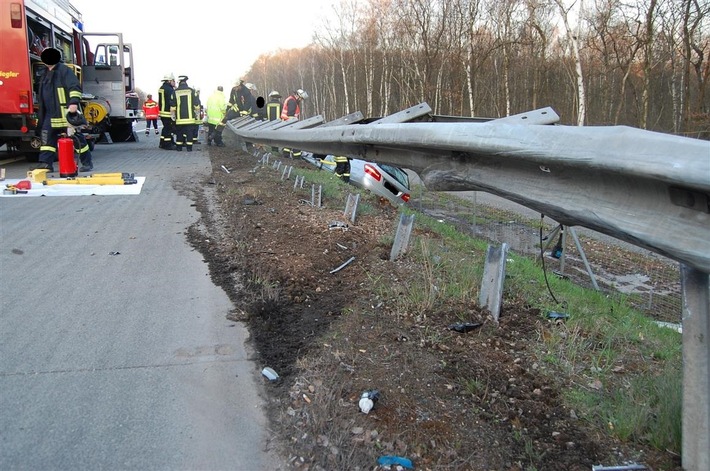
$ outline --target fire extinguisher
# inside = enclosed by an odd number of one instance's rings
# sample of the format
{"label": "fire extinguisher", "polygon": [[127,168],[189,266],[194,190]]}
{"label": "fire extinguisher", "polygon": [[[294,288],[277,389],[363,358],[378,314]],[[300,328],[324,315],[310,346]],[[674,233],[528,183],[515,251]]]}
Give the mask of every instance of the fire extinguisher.
{"label": "fire extinguisher", "polygon": [[58,138],[58,149],[59,171],[60,178],[75,177],[78,175],[78,170],[74,154],[74,144],[73,139],[66,137]]}

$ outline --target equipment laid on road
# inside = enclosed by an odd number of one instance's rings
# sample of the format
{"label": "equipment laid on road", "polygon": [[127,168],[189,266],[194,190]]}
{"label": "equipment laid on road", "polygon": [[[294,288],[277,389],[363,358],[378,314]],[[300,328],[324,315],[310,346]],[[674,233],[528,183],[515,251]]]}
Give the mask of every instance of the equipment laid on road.
{"label": "equipment laid on road", "polygon": [[3,194],[8,194],[12,195],[17,194],[27,194],[31,187],[31,182],[27,180],[22,180],[14,184],[8,184],[4,190],[3,188]]}
{"label": "equipment laid on road", "polygon": [[59,185],[63,184],[74,185],[127,185],[136,184],[137,180],[134,173],[117,172],[113,173],[97,173],[90,176],[82,177],[60,178],[47,178],[48,169],[35,169],[27,172],[27,176],[30,181],[37,183],[41,183],[44,185]]}

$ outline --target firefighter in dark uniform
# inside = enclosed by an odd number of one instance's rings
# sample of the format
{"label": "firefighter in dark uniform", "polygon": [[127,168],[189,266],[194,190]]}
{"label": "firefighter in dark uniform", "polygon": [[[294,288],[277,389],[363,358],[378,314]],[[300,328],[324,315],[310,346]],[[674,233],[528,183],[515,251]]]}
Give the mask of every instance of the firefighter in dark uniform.
{"label": "firefighter in dark uniform", "polygon": [[[57,157],[57,144],[60,136],[68,128],[67,114],[76,116],[79,112],[80,99],[82,94],[80,83],[77,77],[71,69],[61,61],[63,55],[57,48],[45,48],[41,53],[41,60],[48,67],[40,83],[38,98],[39,107],[38,120],[38,129],[41,133],[41,143],[38,168],[54,172],[53,163]],[[75,149],[79,154],[81,163],[79,171],[86,172],[93,169],[92,156],[87,141],[79,130],[73,137]]]}
{"label": "firefighter in dark uniform", "polygon": [[350,181],[350,159],[345,156],[340,156],[336,155],[334,158],[336,165],[333,173],[343,181],[347,183]]}
{"label": "firefighter in dark uniform", "polygon": [[[266,120],[272,121],[279,120],[282,111],[281,106],[281,96],[279,92],[274,90],[269,93],[268,98],[269,100],[266,105]],[[279,148],[274,146],[271,147],[272,152],[276,153],[279,152]]]}
{"label": "firefighter in dark uniform", "polygon": [[272,121],[280,119],[281,111],[281,96],[279,92],[274,90],[269,93],[268,98],[269,100],[266,106],[266,111],[268,121]]}
{"label": "firefighter in dark uniform", "polygon": [[175,117],[176,103],[174,86],[175,82],[173,74],[164,76],[162,85],[159,89],[159,116],[163,126],[160,141],[159,148],[169,150],[175,149],[175,144],[173,138],[175,131]]}
{"label": "firefighter in dark uniform", "polygon": [[195,128],[195,118],[199,106],[193,89],[189,87],[187,83],[188,77],[183,75],[178,77],[179,81],[178,86],[175,90],[176,104],[176,114],[175,123],[176,125],[175,150],[182,151],[182,147],[185,146],[188,152],[192,152],[193,148]]}

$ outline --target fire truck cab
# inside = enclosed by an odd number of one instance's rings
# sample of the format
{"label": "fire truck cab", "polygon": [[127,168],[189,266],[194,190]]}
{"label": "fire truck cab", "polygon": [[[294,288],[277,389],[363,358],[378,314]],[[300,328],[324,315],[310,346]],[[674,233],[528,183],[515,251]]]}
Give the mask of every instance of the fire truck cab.
{"label": "fire truck cab", "polygon": [[54,47],[62,51],[64,63],[74,70],[82,85],[82,107],[91,129],[85,131],[90,142],[110,137],[114,141],[134,140],[133,123],[138,116],[138,98],[134,91],[132,45],[124,43],[122,33],[84,33],[82,15],[66,0],[0,0],[0,101],[0,146],[6,145],[8,150],[21,152],[31,157],[39,152],[40,140],[35,133],[37,126],[37,101],[39,82],[46,68],[39,57],[45,47]]}

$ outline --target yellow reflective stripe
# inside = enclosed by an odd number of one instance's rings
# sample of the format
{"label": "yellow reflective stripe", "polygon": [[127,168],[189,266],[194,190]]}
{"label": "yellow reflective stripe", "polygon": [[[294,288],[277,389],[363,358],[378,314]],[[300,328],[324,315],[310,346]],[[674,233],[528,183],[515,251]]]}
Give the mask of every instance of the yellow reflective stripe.
{"label": "yellow reflective stripe", "polygon": [[57,93],[60,105],[61,104],[62,105],[66,104],[67,101],[66,98],[65,90],[61,87],[57,89]]}
{"label": "yellow reflective stripe", "polygon": [[68,127],[69,124],[65,118],[51,118],[50,122],[52,128],[59,128]]}
{"label": "yellow reflective stripe", "polygon": [[45,151],[56,152],[56,147],[47,145],[44,145],[40,147],[40,151]]}
{"label": "yellow reflective stripe", "polygon": [[80,91],[70,91],[70,98],[81,98],[82,94]]}
{"label": "yellow reflective stripe", "polygon": [[85,153],[89,151],[89,148],[88,143],[81,148],[77,151],[81,154]]}

